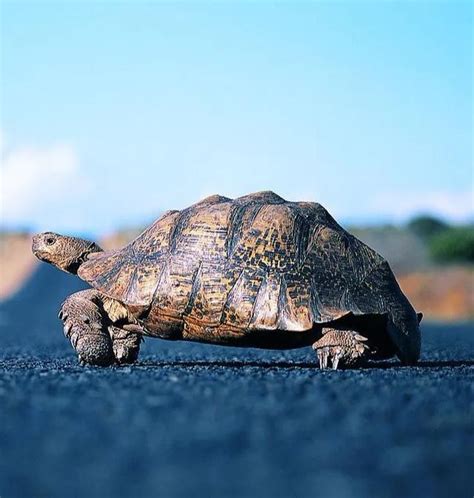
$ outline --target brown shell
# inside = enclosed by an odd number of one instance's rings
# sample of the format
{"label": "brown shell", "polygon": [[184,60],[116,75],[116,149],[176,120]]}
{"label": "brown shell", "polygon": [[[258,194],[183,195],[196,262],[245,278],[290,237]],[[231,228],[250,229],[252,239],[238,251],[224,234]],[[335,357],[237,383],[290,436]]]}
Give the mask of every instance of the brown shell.
{"label": "brown shell", "polygon": [[272,330],[307,331],[317,324],[330,322],[349,314],[385,314],[389,317],[387,330],[399,350],[399,355],[408,362],[418,358],[420,344],[418,324],[415,312],[401,291],[386,261],[374,251],[340,227],[320,204],[305,202],[288,202],[272,192],[260,192],[232,200],[221,196],[211,196],[182,211],[169,211],[122,250],[100,253],[79,268],[79,276],[105,294],[130,306],[149,309],[151,314],[177,328],[196,327],[233,331]]}

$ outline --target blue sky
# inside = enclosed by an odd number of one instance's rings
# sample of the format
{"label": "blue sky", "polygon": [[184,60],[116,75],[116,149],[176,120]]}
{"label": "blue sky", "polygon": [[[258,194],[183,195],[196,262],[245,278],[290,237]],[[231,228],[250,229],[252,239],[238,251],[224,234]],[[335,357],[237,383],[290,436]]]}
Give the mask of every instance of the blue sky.
{"label": "blue sky", "polygon": [[2,213],[3,225],[99,234],[124,226],[148,222],[163,210],[184,207],[213,192],[233,196],[270,188],[290,200],[321,201],[338,219],[348,223],[402,222],[419,212],[431,212],[459,222],[473,217],[472,112],[472,6],[470,2],[184,3],[2,2]]}

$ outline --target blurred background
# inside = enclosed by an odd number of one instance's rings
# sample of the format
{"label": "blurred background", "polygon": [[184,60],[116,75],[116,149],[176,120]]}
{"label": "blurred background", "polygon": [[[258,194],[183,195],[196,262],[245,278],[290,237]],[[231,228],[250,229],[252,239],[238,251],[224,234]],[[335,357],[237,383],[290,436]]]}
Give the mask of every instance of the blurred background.
{"label": "blurred background", "polygon": [[349,230],[388,258],[409,298],[432,319],[465,319],[473,316],[472,264],[474,260],[472,132],[472,6],[470,2],[335,2],[275,3],[113,2],[30,3],[2,1],[1,66],[1,175],[0,298],[15,293],[35,267],[29,248],[31,232],[48,230],[91,237],[111,248],[126,242],[167,209],[180,209],[214,192],[233,197],[260,190],[272,190],[289,200],[319,201]]}
{"label": "blurred background", "polygon": [[[450,497],[473,496],[474,274],[472,1],[213,2],[43,1],[1,1],[0,245],[0,496],[6,498],[154,498],[285,498]],[[312,348],[284,351],[230,348],[192,343],[145,340],[135,365],[100,368],[80,366],[56,316],[62,300],[86,285],[77,278],[35,261],[31,253],[31,234],[43,229],[95,239],[106,249],[122,246],[167,209],[181,209],[212,193],[234,197],[261,190],[272,190],[289,200],[320,201],[343,226],[387,258],[415,309],[423,312],[421,357],[417,366],[403,366],[395,359],[348,371],[318,371]]]}

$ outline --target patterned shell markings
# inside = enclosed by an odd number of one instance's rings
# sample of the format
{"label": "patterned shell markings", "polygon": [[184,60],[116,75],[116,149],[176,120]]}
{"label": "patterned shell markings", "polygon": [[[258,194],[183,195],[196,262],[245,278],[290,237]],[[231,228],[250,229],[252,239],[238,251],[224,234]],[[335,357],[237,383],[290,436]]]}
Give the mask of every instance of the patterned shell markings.
{"label": "patterned shell markings", "polygon": [[241,269],[241,275],[228,297],[224,311],[224,321],[234,323],[241,328],[260,329],[309,330],[313,324],[310,311],[309,290],[309,282],[299,270],[304,254],[309,227],[303,217],[289,203],[278,202],[261,204],[251,223],[250,227],[240,231],[241,235],[230,257],[231,264]]}
{"label": "patterned shell markings", "polygon": [[145,306],[149,305],[163,269],[165,268],[166,258],[169,250],[170,236],[180,213],[179,211],[170,211],[165,214],[129,244],[120,250],[97,253],[80,267],[78,273],[79,277],[86,281],[95,288],[107,295],[128,305]]}
{"label": "patterned shell markings", "polygon": [[381,256],[341,228],[323,207],[314,203],[291,203],[270,192],[262,192],[232,200],[219,196],[212,196],[180,212],[168,212],[135,240],[123,249],[112,253],[101,253],[80,267],[79,276],[106,294],[130,305],[151,306],[168,315],[181,316],[185,319],[208,326],[227,325],[244,329],[262,329],[307,330],[315,323],[329,322],[347,314],[386,313],[389,318],[387,330],[399,350],[401,359],[410,361],[419,355],[419,331],[415,312],[400,290],[388,265]]}

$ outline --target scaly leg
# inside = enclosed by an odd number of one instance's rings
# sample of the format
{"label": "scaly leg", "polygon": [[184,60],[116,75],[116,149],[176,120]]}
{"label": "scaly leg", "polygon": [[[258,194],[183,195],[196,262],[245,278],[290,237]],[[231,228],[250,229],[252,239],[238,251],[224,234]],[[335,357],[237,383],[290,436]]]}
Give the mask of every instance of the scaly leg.
{"label": "scaly leg", "polygon": [[64,332],[78,355],[81,364],[87,363],[94,365],[106,366],[116,363],[132,363],[138,356],[141,337],[134,325],[124,325],[120,327],[112,323],[103,307],[103,297],[100,292],[93,289],[88,289],[74,294],[68,297],[63,304],[59,313],[59,317],[64,323]]}
{"label": "scaly leg", "polygon": [[358,364],[366,360],[370,353],[370,349],[366,342],[367,338],[354,331],[346,330],[340,330],[329,328],[323,328],[323,336],[313,344],[312,348],[316,351],[319,361],[320,368],[324,369],[328,368],[328,360],[331,360],[333,370],[337,369],[339,365],[345,366]]}
{"label": "scaly leg", "polygon": [[117,362],[121,364],[126,363],[132,363],[136,361],[138,357],[140,345],[143,338],[141,333],[133,332],[139,328],[133,325],[125,325],[121,328],[115,325],[111,325],[107,328],[112,341],[112,345],[114,356]]}

